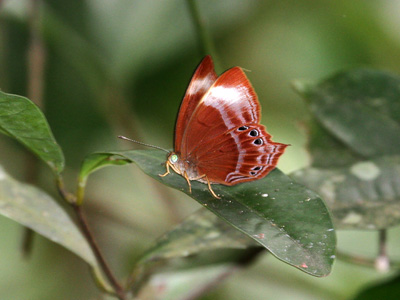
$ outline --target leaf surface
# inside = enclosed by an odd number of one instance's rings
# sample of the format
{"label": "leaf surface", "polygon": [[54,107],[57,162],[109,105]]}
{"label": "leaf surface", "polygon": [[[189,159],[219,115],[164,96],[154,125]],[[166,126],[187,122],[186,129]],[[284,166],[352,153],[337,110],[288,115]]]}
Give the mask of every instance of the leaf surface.
{"label": "leaf surface", "polygon": [[146,255],[142,258],[141,263],[149,261],[155,261],[161,259],[167,259],[180,257],[184,257],[205,251],[209,251],[221,249],[245,249],[251,246],[260,245],[206,209],[202,208],[197,211],[188,217],[181,223],[158,239],[153,247],[146,251]]}
{"label": "leaf surface", "polygon": [[16,181],[12,178],[0,167],[0,214],[9,218],[33,230],[54,242],[59,244],[73,252],[84,260],[93,267],[97,268],[97,262],[88,244],[75,223],[60,205],[51,197],[43,191],[33,186]]}
{"label": "leaf surface", "polygon": [[155,150],[135,150],[120,152],[110,152],[110,154],[119,155],[129,159],[134,162],[146,173],[158,181],[186,193],[219,217],[267,249],[279,259],[314,276],[325,276],[329,274],[333,262],[336,242],[335,232],[327,209],[317,194],[297,183],[276,169],[263,179],[231,187],[220,185],[213,185],[213,189],[223,199],[215,199],[209,191],[207,185],[192,180],[192,194],[189,194],[187,183],[183,177],[174,173],[161,178],[159,174],[165,173],[165,154]]}
{"label": "leaf surface", "polygon": [[346,167],[325,169],[319,168],[306,168],[297,171],[291,174],[294,179],[314,190],[323,197],[332,212],[335,226],[342,229],[383,229],[396,225],[400,223],[400,156],[388,156],[372,160],[360,161]]}
{"label": "leaf surface", "polygon": [[49,166],[55,173],[59,174],[64,169],[64,156],[52,133],[48,123],[44,115],[38,107],[31,101],[25,97],[14,95],[4,93],[0,91],[0,132],[4,133],[8,136],[13,138],[19,142],[35,154]]}
{"label": "leaf surface", "polygon": [[348,71],[341,72],[315,85],[296,83],[295,88],[307,101],[313,114],[318,121],[330,133],[353,151],[365,158],[369,158],[384,155],[400,154],[400,77],[387,72],[365,69],[356,69]]}

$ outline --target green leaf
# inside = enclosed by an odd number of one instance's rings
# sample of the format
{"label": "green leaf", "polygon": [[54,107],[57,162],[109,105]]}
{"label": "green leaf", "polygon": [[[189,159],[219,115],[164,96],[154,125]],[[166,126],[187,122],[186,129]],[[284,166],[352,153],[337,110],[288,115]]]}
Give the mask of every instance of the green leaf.
{"label": "green leaf", "polygon": [[59,174],[64,169],[64,157],[61,149],[55,140],[45,117],[38,107],[28,99],[24,97],[4,93],[0,91],[0,131],[13,138],[18,141],[44,161],[55,173]]}
{"label": "green leaf", "polygon": [[79,205],[83,204],[84,193],[88,177],[91,173],[101,168],[112,165],[122,165],[130,163],[130,160],[125,159],[117,155],[112,154],[108,153],[92,153],[87,156],[84,160],[81,167],[78,179],[77,197],[76,204]]}
{"label": "green leaf", "polygon": [[95,268],[97,268],[97,262],[88,244],[78,228],[70,217],[56,201],[43,191],[33,186],[19,182],[8,176],[4,170],[0,166],[0,214],[9,218],[33,230],[54,242],[59,244],[73,252]]}
{"label": "green leaf", "polygon": [[237,264],[233,263],[226,263],[224,264],[219,264],[209,265],[201,267],[181,269],[161,272],[154,275],[141,286],[139,291],[136,292],[138,299],[153,299],[172,300],[199,299],[199,296],[207,292],[218,284],[229,275],[238,270]]}
{"label": "green leaf", "polygon": [[311,165],[318,168],[343,167],[361,160],[364,158],[358,155],[316,122],[310,122],[308,134],[309,135],[307,148],[311,158]]}
{"label": "green leaf", "polygon": [[307,86],[306,92],[298,89],[299,93],[304,97],[310,105],[311,110],[318,121],[332,134],[356,153],[368,158],[383,155],[400,154],[400,77],[386,72],[362,69],[358,69],[339,73],[313,87]]}
{"label": "green leaf", "polygon": [[353,300],[374,300],[378,299],[391,300],[395,300],[399,299],[400,291],[400,274],[389,280],[379,283],[373,286],[367,288],[363,291],[358,294]]}
{"label": "green leaf", "polygon": [[[202,288],[210,287],[214,283],[218,282],[222,276],[230,271],[234,266],[227,264],[217,265],[199,268],[168,272],[163,272],[152,277],[140,290],[137,299],[154,299],[173,300],[196,299],[192,295],[198,296],[197,293],[201,292]],[[151,298],[147,297],[151,294]]]}
{"label": "green leaf", "polygon": [[235,249],[245,249],[251,246],[260,245],[206,209],[200,209],[191,215],[185,220],[173,229],[165,234],[157,241],[153,247],[146,251],[145,256],[141,259],[140,263],[145,263],[149,261],[154,261],[162,259],[168,259],[180,257],[184,257],[205,251],[230,248]]}
{"label": "green leaf", "polygon": [[314,190],[323,197],[330,209],[333,215],[335,227],[343,229],[383,229],[396,225],[400,223],[400,156],[389,156],[376,159],[358,162],[346,167],[332,169],[312,168],[305,168],[290,174],[294,179]]}
{"label": "green leaf", "polygon": [[148,298],[155,299],[169,299],[173,300],[182,299],[197,299],[201,295],[205,293],[218,284],[229,275],[253,262],[260,252],[259,249],[253,249],[217,252],[208,252],[180,260],[169,260],[165,266],[158,266],[155,273],[154,263],[149,269],[147,274],[141,274],[143,277],[135,277],[134,285],[132,290],[139,300]]}
{"label": "green leaf", "polygon": [[85,157],[80,170],[79,177],[79,181],[85,183],[89,175],[93,172],[101,168],[111,165],[124,165],[130,163],[130,160],[125,159],[117,155],[108,153],[92,153]]}
{"label": "green leaf", "polygon": [[188,193],[188,185],[183,177],[174,173],[161,178],[159,174],[165,173],[165,154],[155,150],[135,150],[137,151],[115,152],[110,153],[120,155],[133,161],[146,173],[158,181],[186,193],[215,214],[266,248],[279,259],[314,276],[325,276],[329,274],[334,257],[336,238],[332,223],[328,212],[324,204],[317,194],[297,183],[276,169],[263,179],[230,187],[219,185],[213,185],[213,189],[223,199],[215,199],[209,191],[207,185],[192,180],[192,194]]}
{"label": "green leaf", "polygon": [[[147,277],[152,276],[153,278],[159,276],[163,277],[163,269],[165,269],[165,265],[173,264],[172,259],[193,257],[195,253],[197,261],[201,255],[213,258],[213,262],[201,260],[196,264],[196,269],[194,270],[194,263],[192,259],[185,260],[180,263],[178,267],[186,266],[192,270],[183,271],[196,274],[198,269],[208,272],[210,268],[203,265],[206,263],[211,265],[211,270],[221,270],[215,274],[223,273],[242,263],[246,259],[251,260],[257,256],[261,251],[255,249],[231,253],[228,249],[235,249],[244,250],[250,247],[255,247],[260,245],[206,209],[202,208],[191,215],[180,224],[157,240],[154,246],[147,250],[141,260],[137,263],[132,276],[132,284],[135,290],[142,289]],[[206,285],[211,283],[214,278],[211,274],[207,277],[203,276],[203,280],[197,279],[196,286],[201,287],[200,282]],[[164,279],[166,285],[170,285],[174,286],[172,274],[167,278],[172,279],[172,281]],[[179,289],[180,293],[190,293],[190,289],[185,289],[183,284]],[[145,288],[152,288],[151,280]],[[163,263],[157,263],[163,259]],[[176,271],[175,267],[174,274],[177,275]],[[258,249],[264,249],[259,246]]]}

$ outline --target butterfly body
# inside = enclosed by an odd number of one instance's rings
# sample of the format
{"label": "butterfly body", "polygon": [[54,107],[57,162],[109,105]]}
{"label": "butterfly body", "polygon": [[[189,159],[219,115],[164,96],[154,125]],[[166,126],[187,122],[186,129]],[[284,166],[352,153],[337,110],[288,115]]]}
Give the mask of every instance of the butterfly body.
{"label": "butterfly body", "polygon": [[260,105],[253,89],[242,69],[238,67],[230,69],[218,77],[215,73],[212,61],[210,56],[206,56],[200,64],[192,78],[180,108],[175,129],[175,137],[174,152],[169,154],[166,164],[167,172],[161,176],[169,175],[169,167],[186,179],[190,188],[190,180],[196,180],[208,184],[209,189],[215,198],[220,198],[212,191],[211,184],[220,184],[231,186],[243,182],[256,180],[265,177],[276,165],[278,159],[288,145],[280,143],[273,142],[263,125],[259,124],[261,113]]}
{"label": "butterfly body", "polygon": [[181,175],[190,180],[197,180],[202,181],[201,179],[197,179],[202,176],[200,176],[197,170],[195,161],[185,160],[181,159],[179,155],[173,152],[172,151],[168,158],[168,162],[170,167],[178,174]]}

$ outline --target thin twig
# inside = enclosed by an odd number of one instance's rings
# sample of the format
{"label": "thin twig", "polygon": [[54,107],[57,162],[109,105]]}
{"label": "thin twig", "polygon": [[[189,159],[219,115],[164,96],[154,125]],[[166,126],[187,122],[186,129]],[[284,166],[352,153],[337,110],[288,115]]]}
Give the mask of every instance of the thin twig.
{"label": "thin twig", "polygon": [[[44,109],[43,98],[44,75],[45,55],[45,47],[40,32],[41,17],[40,10],[41,1],[37,0],[31,0],[29,3],[29,19],[28,21],[30,33],[30,40],[27,54],[28,58],[28,78],[27,82],[28,88],[28,98],[31,100],[43,110]],[[37,183],[39,172],[39,159],[30,152],[25,152],[25,180],[33,185]],[[35,233],[29,228],[25,228],[22,241],[22,252],[25,258],[31,254]]]}
{"label": "thin twig", "polygon": [[68,203],[71,204],[76,204],[76,196],[66,190],[65,187],[63,179],[61,175],[58,175],[56,179],[56,186],[60,196]]}
{"label": "thin twig", "polygon": [[382,229],[380,230],[379,231],[379,241],[378,256],[375,261],[375,267],[378,271],[383,272],[388,272],[390,268],[390,263],[389,258],[387,254],[387,231],[386,229]]}
{"label": "thin twig", "polygon": [[200,14],[196,0],[186,0],[189,9],[193,24],[195,28],[197,36],[198,42],[202,55],[212,55],[213,59],[217,73],[219,73],[223,70],[220,67],[219,59],[218,59],[213,41],[209,32],[205,24],[205,21]]}
{"label": "thin twig", "polygon": [[[25,181],[31,184],[36,185],[38,180],[39,172],[39,167],[40,163],[37,157],[30,152],[25,151],[23,158],[25,162],[24,167],[24,173]],[[35,238],[36,233],[31,229],[27,227],[23,227],[23,231],[21,243],[21,250],[23,258],[29,259],[32,253],[33,245]]]}
{"label": "thin twig", "polygon": [[43,101],[44,79],[44,71],[45,65],[46,53],[42,37],[41,36],[41,14],[40,10],[41,2],[40,0],[31,0],[30,3],[29,24],[30,34],[30,42],[28,52],[28,98],[30,99],[43,110],[44,108]]}
{"label": "thin twig", "polygon": [[357,255],[354,255],[338,251],[337,250],[336,256],[338,259],[346,262],[362,266],[372,268],[375,266],[375,259],[373,259]]}
{"label": "thin twig", "polygon": [[77,217],[78,221],[83,233],[88,241],[90,246],[93,251],[95,256],[103,271],[105,275],[114,289],[117,295],[120,300],[125,300],[126,298],[124,289],[118,282],[114,276],[103,255],[91,231],[88,223],[84,213],[81,206],[72,205]]}
{"label": "thin twig", "polygon": [[25,259],[28,259],[30,256],[32,252],[33,244],[35,236],[35,232],[29,228],[28,227],[24,227],[24,228],[21,245],[22,254]]}
{"label": "thin twig", "polygon": [[[357,255],[354,255],[338,251],[337,251],[336,255],[338,259],[349,263],[366,267],[371,268],[375,268],[376,259],[374,258],[370,258]],[[400,269],[400,261],[395,261],[391,260],[390,263],[390,267],[398,269]]]}
{"label": "thin twig", "polygon": [[[121,300],[126,300],[125,292],[123,288],[118,282],[113,274],[104,257],[91,231],[85,215],[82,209],[82,206],[76,204],[76,197],[65,189],[64,182],[60,174],[57,178],[56,183],[57,188],[60,195],[65,201],[71,205],[76,215],[78,223],[81,228],[82,232],[87,240],[92,251],[96,258],[96,259],[115,292],[115,295]],[[103,287],[105,291],[110,292],[104,287]]]}
{"label": "thin twig", "polygon": [[382,229],[380,230],[379,231],[379,256],[387,256],[387,242],[386,244],[387,238],[387,231],[386,229]]}

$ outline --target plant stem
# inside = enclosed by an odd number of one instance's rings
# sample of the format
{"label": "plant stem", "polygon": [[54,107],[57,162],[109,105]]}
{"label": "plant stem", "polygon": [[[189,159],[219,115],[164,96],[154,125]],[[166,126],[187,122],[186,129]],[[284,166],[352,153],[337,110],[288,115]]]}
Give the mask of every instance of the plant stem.
{"label": "plant stem", "polygon": [[220,66],[219,60],[217,56],[214,44],[212,39],[205,25],[205,22],[200,13],[197,5],[196,0],[186,0],[189,9],[193,24],[195,28],[201,53],[204,55],[212,55],[213,59],[217,73],[220,73],[222,70]]}
{"label": "plant stem", "polygon": [[[376,264],[376,259],[374,258],[363,257],[363,256],[349,254],[338,251],[337,251],[336,255],[338,259],[339,259],[343,261],[357,265],[358,265],[371,268],[375,268]],[[390,267],[398,269],[400,268],[400,261],[393,261],[393,259],[390,263]]]}
{"label": "plant stem", "polygon": [[[121,300],[126,300],[125,292],[124,288],[120,285],[113,274],[104,257],[97,243],[91,230],[90,229],[89,224],[84,213],[81,205],[77,205],[77,201],[75,195],[68,192],[65,188],[63,180],[59,174],[56,181],[56,185],[59,193],[64,200],[71,205],[76,215],[78,223],[85,237],[88,242],[90,247],[94,254],[98,263],[99,263],[101,269],[107,278],[112,287],[114,291],[116,296]],[[108,291],[107,287],[103,287],[105,291],[109,292]],[[100,284],[100,280],[96,282]]]}
{"label": "plant stem", "polygon": [[[40,32],[41,16],[40,11],[41,0],[31,0],[29,3],[29,17],[28,22],[30,33],[30,37],[29,46],[27,54],[28,62],[28,78],[27,82],[28,88],[28,98],[30,99],[44,111],[43,96],[43,90],[44,82],[43,78],[45,61],[45,49]],[[39,162],[37,157],[26,151],[25,156],[25,180],[32,184],[36,184],[38,180],[39,170]],[[28,257],[31,253],[35,234],[35,232],[28,228],[24,228],[24,232],[22,240],[22,252],[24,257]]]}
{"label": "plant stem", "polygon": [[382,229],[380,230],[379,231],[379,256],[387,256],[387,242],[386,244],[387,238],[387,233],[386,229]]}
{"label": "plant stem", "polygon": [[378,271],[383,272],[388,272],[390,268],[390,263],[389,258],[387,254],[387,231],[386,229],[382,229],[380,230],[379,231],[379,241],[378,256],[375,260],[375,267]]}
{"label": "plant stem", "polygon": [[24,258],[29,259],[30,256],[32,252],[33,244],[35,236],[35,232],[29,228],[25,227],[24,228],[23,234],[22,238],[21,247],[22,254]]}
{"label": "plant stem", "polygon": [[43,103],[44,71],[45,65],[46,53],[42,37],[40,28],[41,22],[41,14],[40,10],[41,0],[30,0],[29,17],[30,42],[28,50],[28,98],[30,99],[44,111]]}
{"label": "plant stem", "polygon": [[120,300],[126,300],[125,292],[122,286],[118,282],[114,276],[101,251],[91,231],[85,215],[83,211],[81,206],[78,206],[74,204],[72,206],[76,214],[78,221],[83,233],[85,236],[93,252],[105,275],[114,289],[117,296]]}
{"label": "plant stem", "polygon": [[336,255],[338,259],[339,259],[346,262],[362,266],[373,268],[375,265],[375,259],[373,259],[356,255],[349,254],[338,251],[337,251]]}

